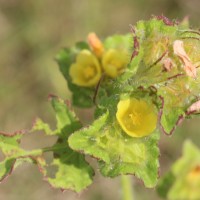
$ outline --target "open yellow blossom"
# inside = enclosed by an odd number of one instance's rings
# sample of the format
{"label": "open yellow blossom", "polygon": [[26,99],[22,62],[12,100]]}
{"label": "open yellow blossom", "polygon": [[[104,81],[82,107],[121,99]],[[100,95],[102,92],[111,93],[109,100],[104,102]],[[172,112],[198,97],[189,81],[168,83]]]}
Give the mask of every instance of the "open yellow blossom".
{"label": "open yellow blossom", "polygon": [[157,123],[157,113],[155,105],[144,100],[139,100],[135,98],[128,98],[130,99],[120,100],[117,106],[117,111],[116,115],[118,122],[123,130],[130,136],[135,137],[142,137],[146,136],[150,134],[155,130]]}
{"label": "open yellow blossom", "polygon": [[101,68],[99,62],[95,56],[88,50],[83,50],[77,55],[76,62],[71,65],[69,70],[69,74],[71,77],[74,84],[85,87],[91,87],[97,85],[97,84],[101,77]]}
{"label": "open yellow blossom", "polygon": [[110,49],[103,54],[102,62],[102,66],[106,74],[112,78],[114,78],[116,77],[123,72],[128,63],[129,60],[128,59],[127,52],[120,50],[114,49]]}

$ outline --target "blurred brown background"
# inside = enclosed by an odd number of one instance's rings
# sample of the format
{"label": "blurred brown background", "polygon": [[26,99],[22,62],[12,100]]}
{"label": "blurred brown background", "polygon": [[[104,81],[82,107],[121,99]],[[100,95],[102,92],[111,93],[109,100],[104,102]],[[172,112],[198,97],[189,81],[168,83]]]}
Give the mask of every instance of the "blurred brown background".
{"label": "blurred brown background", "polygon": [[[69,46],[80,40],[84,40],[89,32],[94,31],[102,38],[115,33],[125,33],[129,32],[129,24],[133,24],[140,19],[148,19],[152,14],[157,15],[163,14],[171,19],[175,18],[180,20],[189,15],[192,27],[200,27],[200,1],[196,0],[107,0],[61,0],[57,1],[53,0],[0,0],[0,106],[0,131],[11,132],[25,128],[30,128],[33,120],[37,115],[46,121],[53,123],[53,112],[47,100],[48,93],[52,93],[65,99],[70,97],[70,93],[67,88],[67,84],[59,71],[54,58],[59,49],[64,46]],[[72,192],[68,191],[63,194],[58,190],[52,190],[47,183],[43,182],[40,174],[35,166],[27,164],[17,169],[9,179],[0,185],[0,199],[11,200],[62,200],[66,199],[73,200],[105,200],[120,199],[120,178],[110,179],[103,178],[97,175],[93,184],[90,188],[79,195]],[[171,137],[162,136],[160,144],[161,148],[161,174],[168,169],[175,159],[181,155],[181,148],[183,141],[187,138],[191,139],[200,147],[198,125],[200,120],[196,119],[184,122],[182,126],[178,128],[174,135]],[[26,136],[22,142],[23,147],[29,149],[37,147],[46,146],[54,142],[54,138],[40,142],[45,137],[40,133]],[[159,199],[156,194],[155,190],[147,190],[141,183],[134,179],[135,194],[137,200],[150,199]]]}

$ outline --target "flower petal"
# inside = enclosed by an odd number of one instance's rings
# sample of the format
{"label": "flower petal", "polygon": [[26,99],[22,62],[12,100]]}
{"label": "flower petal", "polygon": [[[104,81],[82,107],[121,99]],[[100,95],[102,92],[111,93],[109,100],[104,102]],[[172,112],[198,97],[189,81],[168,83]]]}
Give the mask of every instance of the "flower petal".
{"label": "flower petal", "polygon": [[72,82],[77,85],[85,87],[91,87],[96,86],[101,77],[101,68],[98,60],[97,59],[90,51],[86,50],[83,50],[77,55],[76,62],[71,65],[69,70],[69,74],[72,79]]}
{"label": "flower petal", "polygon": [[106,74],[112,78],[114,78],[121,74],[128,63],[129,60],[126,52],[124,51],[119,50],[115,49],[110,49],[104,53],[102,60],[102,65],[104,70]]}
{"label": "flower petal", "polygon": [[185,51],[183,45],[183,41],[179,40],[175,40],[173,45],[174,53],[174,54],[178,55],[182,62],[183,62],[184,66],[184,70],[185,70],[187,75],[191,77],[196,78],[197,75],[196,68],[192,63],[189,57]]}
{"label": "flower petal", "polygon": [[117,117],[118,122],[123,130],[129,135],[133,137],[143,137],[148,135],[152,133],[155,129],[157,125],[157,119],[158,117],[156,112],[155,105],[146,101],[141,99],[139,101],[135,98],[129,98],[131,99],[122,100],[118,103],[117,108],[116,119]]}

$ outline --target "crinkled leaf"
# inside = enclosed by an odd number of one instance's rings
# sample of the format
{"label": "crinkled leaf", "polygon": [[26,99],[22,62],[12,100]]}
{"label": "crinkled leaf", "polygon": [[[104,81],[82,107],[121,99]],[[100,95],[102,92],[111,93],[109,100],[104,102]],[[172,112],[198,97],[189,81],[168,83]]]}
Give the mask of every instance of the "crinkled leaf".
{"label": "crinkled leaf", "polygon": [[[85,188],[92,183],[92,178],[94,173],[93,170],[85,160],[84,156],[74,151],[69,148],[67,140],[70,134],[81,127],[81,125],[79,121],[75,115],[67,106],[62,100],[52,96],[51,101],[53,107],[56,114],[57,126],[56,130],[51,130],[48,124],[44,123],[41,119],[37,119],[31,131],[42,130],[48,135],[56,135],[58,138],[57,142],[54,146],[30,151],[26,151],[20,147],[20,141],[24,133],[18,132],[12,135],[7,135],[3,133],[0,134],[0,148],[5,157],[5,158],[0,164],[0,180],[5,179],[10,173],[11,175],[12,170],[24,162],[32,162],[38,165],[40,170],[43,174],[48,182],[54,187],[59,188],[63,190],[70,189],[78,192]],[[48,151],[52,151],[54,156],[52,161],[49,165],[43,157],[43,153]],[[52,171],[51,167],[56,169]],[[84,182],[82,179],[84,176]]]}
{"label": "crinkled leaf", "polygon": [[[162,96],[164,101],[163,110],[161,118],[161,124],[163,128],[166,133],[172,133],[180,118],[184,117],[186,115],[192,113],[187,112],[189,107],[195,102],[198,101],[199,97],[200,81],[200,73],[199,68],[196,70],[197,76],[195,79],[182,72],[181,72],[175,77],[171,79],[167,80],[163,83],[156,85],[156,86],[158,90],[158,95]],[[185,50],[192,63],[196,66],[198,66],[198,64],[200,57],[200,42],[187,39],[188,40],[184,40],[184,44]],[[177,66],[179,66],[180,68],[180,66],[177,62]]]}
{"label": "crinkled leaf", "polygon": [[[175,36],[177,30],[177,26],[168,26],[161,20],[153,19],[148,21],[139,21],[135,28],[136,36],[138,39],[138,52],[143,51],[143,56],[138,65],[137,71],[134,77],[133,76],[134,85],[139,86],[148,87],[154,84],[164,80],[168,77],[176,73],[176,69],[173,69],[169,74],[168,72],[164,73],[163,68],[162,62],[158,61],[167,53],[169,44],[172,43]],[[134,61],[131,65],[135,65]]]}
{"label": "crinkled leaf", "polygon": [[49,164],[43,159],[42,158],[38,158],[38,163],[41,171],[45,178],[53,187],[62,189],[63,190],[70,189],[79,192],[86,188],[87,187],[92,183],[92,176],[94,175],[94,171],[93,170],[85,160],[85,157],[79,153],[76,152],[72,150],[67,146],[65,144],[61,143],[54,146],[54,157],[53,161]]}
{"label": "crinkled leaf", "polygon": [[7,177],[12,171],[14,163],[15,163],[15,159],[11,158],[9,159],[5,159],[4,161],[0,162],[0,175],[1,181]]}
{"label": "crinkled leaf", "polygon": [[156,131],[147,137],[139,138],[134,138],[129,136],[123,132],[116,120],[115,115],[116,111],[115,104],[116,100],[113,100],[111,104],[108,105],[109,110],[96,120],[95,120],[93,124],[87,128],[84,128],[76,132],[69,137],[69,146],[75,150],[83,152],[92,156],[99,160],[99,165],[101,173],[105,176],[114,177],[123,174],[133,174],[142,179],[147,187],[154,187],[157,181],[159,163],[158,162],[159,151],[157,145],[159,137],[158,131]]}
{"label": "crinkled leaf", "polygon": [[[63,190],[70,189],[79,192],[84,189],[92,183],[92,178],[94,174],[93,170],[90,166],[85,160],[85,156],[70,149],[67,142],[68,136],[73,132],[81,127],[81,125],[74,112],[70,111],[64,102],[60,99],[53,97],[52,96],[51,100],[56,116],[57,123],[57,127],[55,131],[50,130],[49,126],[41,121],[42,120],[37,120],[33,130],[44,130],[48,134],[53,135],[57,135],[58,137],[57,143],[51,148],[54,154],[54,158],[50,164],[47,164],[44,158],[40,157],[37,160],[40,170],[45,177],[45,178],[53,187],[62,189]],[[55,170],[51,170],[52,167]]]}
{"label": "crinkled leaf", "polygon": [[[131,46],[132,40],[131,34],[127,34],[125,35],[114,35],[107,38],[105,40],[103,44],[104,44],[105,49],[113,49],[111,48],[115,49],[124,50],[128,52],[129,52],[129,49],[132,45]],[[128,59],[130,57],[129,55]]]}
{"label": "crinkled leaf", "polygon": [[81,124],[80,122],[73,111],[71,110],[70,109],[70,105],[67,106],[67,103],[69,104],[69,102],[67,102],[66,103],[62,100],[54,96],[50,96],[52,106],[55,112],[56,122],[57,120],[56,129],[53,131],[52,131],[48,124],[43,122],[42,120],[38,118],[35,122],[33,127],[32,130],[34,131],[38,130],[42,130],[48,135],[56,135],[62,138],[67,140],[68,136],[73,132],[78,129],[81,128]]}
{"label": "crinkled leaf", "polygon": [[167,78],[177,74],[177,69],[173,68],[170,72],[164,72],[163,64],[161,61],[167,53],[169,44],[173,42],[176,34],[177,28],[176,26],[169,26],[165,24],[162,20],[152,19],[148,21],[139,21],[133,29],[133,40],[132,38],[133,48],[129,48],[131,61],[128,65],[125,71],[113,84],[117,92],[124,91],[129,92],[134,90],[139,87],[143,87],[147,88],[152,86],[157,83],[165,81]]}
{"label": "crinkled leaf", "polygon": [[2,151],[5,156],[12,156],[14,154],[20,154],[24,151],[20,148],[19,144],[20,146],[20,141],[24,133],[22,132],[18,132],[18,133],[11,135],[7,135],[2,133],[0,136],[0,147]]}
{"label": "crinkled leaf", "polygon": [[22,164],[26,162],[31,163],[35,163],[35,159],[32,157],[18,157],[16,158],[7,158],[1,162],[0,163],[0,181],[2,181],[6,178],[11,174],[13,170]]}
{"label": "crinkled leaf", "polygon": [[168,84],[160,86],[158,89],[158,95],[160,95],[163,101],[163,105],[161,119],[160,123],[163,128],[164,132],[168,133],[166,134],[171,134],[180,120],[184,118],[186,114],[186,112],[189,106],[195,101],[197,95],[193,95],[193,94],[189,85],[191,81],[197,81],[195,80],[191,80],[191,78],[183,76],[184,77],[179,77],[175,79],[170,81]]}
{"label": "crinkled leaf", "polygon": [[[117,79],[113,84],[114,88],[113,93],[133,92],[139,89],[137,88],[155,88],[155,95],[160,96],[163,103],[160,123],[164,132],[171,134],[175,128],[184,117],[188,115],[187,109],[195,102],[199,100],[200,78],[199,71],[200,61],[200,32],[193,30],[183,30],[183,26],[176,25],[164,17],[158,17],[147,21],[139,21],[134,28],[133,40],[137,45],[134,44],[133,55],[134,53],[132,60],[124,74]],[[174,50],[175,41],[181,41],[183,45],[182,48],[187,56],[184,60]],[[188,75],[191,68],[192,65],[196,75],[194,80],[194,78]],[[193,66],[197,67],[195,70]],[[189,62],[190,66],[187,66]]]}
{"label": "crinkled leaf", "polygon": [[4,160],[0,162],[0,181],[3,181],[6,177],[12,173],[12,170],[24,162],[35,162],[36,157],[42,154],[42,151],[40,150],[26,151],[20,147],[20,141],[24,134],[23,132],[18,132],[11,135],[7,135],[3,133],[0,133],[0,148],[2,152],[4,155]]}
{"label": "crinkled leaf", "polygon": [[[200,150],[193,144],[189,141],[186,141],[183,148],[183,156],[177,161],[176,161],[172,167],[170,172],[162,179],[161,180],[158,187],[158,191],[161,196],[163,196],[168,199],[173,200],[182,199],[193,200],[200,199],[200,195],[199,191],[200,185]],[[174,177],[171,180],[170,179],[170,177]],[[166,180],[170,180],[171,181],[164,181]]]}
{"label": "crinkled leaf", "polygon": [[[158,91],[158,95],[161,96],[161,97],[163,101],[163,105],[161,119],[161,125],[163,129],[167,134],[171,134],[174,130],[175,128],[183,118],[195,111],[190,112],[189,108],[193,103],[197,102],[199,98],[200,80],[200,76],[199,76],[195,79],[192,78],[187,76],[180,76],[178,77],[173,79],[161,85],[161,84],[157,86]],[[199,69],[197,72],[199,73]]]}

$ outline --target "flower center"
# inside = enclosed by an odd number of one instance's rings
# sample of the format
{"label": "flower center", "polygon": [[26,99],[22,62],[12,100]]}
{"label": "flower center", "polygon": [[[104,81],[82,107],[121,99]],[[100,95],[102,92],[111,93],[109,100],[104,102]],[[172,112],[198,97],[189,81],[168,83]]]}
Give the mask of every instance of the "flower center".
{"label": "flower center", "polygon": [[133,112],[129,114],[129,116],[135,126],[140,126],[142,123],[141,113]]}
{"label": "flower center", "polygon": [[86,79],[90,79],[90,78],[94,77],[95,73],[95,71],[94,67],[90,66],[87,66],[84,71],[84,76]]}
{"label": "flower center", "polygon": [[117,69],[118,70],[125,68],[124,67],[124,66],[120,61],[115,59],[114,61],[114,59],[112,60],[111,60],[109,64],[113,67]]}
{"label": "flower center", "polygon": [[200,180],[200,165],[198,165],[192,169],[188,174],[187,178],[192,182],[194,182],[198,180]]}

